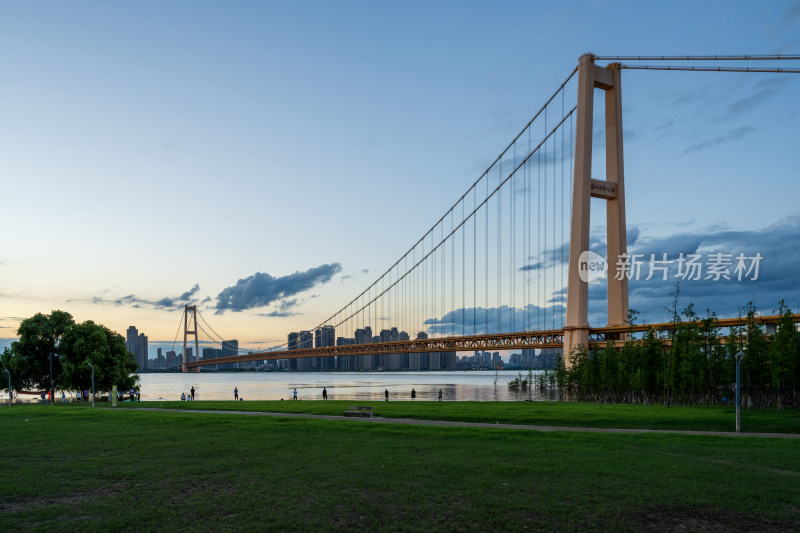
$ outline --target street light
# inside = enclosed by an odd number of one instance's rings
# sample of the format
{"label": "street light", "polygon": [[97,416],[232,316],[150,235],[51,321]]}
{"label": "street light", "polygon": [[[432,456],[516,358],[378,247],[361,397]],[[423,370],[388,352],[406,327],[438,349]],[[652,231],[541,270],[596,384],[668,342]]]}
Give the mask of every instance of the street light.
{"label": "street light", "polygon": [[12,400],[13,394],[11,384],[11,374],[9,370],[5,368],[5,371],[8,375],[8,380],[9,400],[9,406],[13,405],[12,404]]}
{"label": "street light", "polygon": [[51,405],[54,405],[53,398],[53,380],[52,359],[53,355],[52,350],[49,354],[50,372],[50,384],[49,391],[50,401]]}
{"label": "street light", "polygon": [[740,364],[742,360],[745,356],[744,352],[740,350],[739,352],[735,354],[736,366],[736,432],[740,432],[740,402],[741,398],[740,389]]}
{"label": "street light", "polygon": [[95,395],[94,378],[94,374],[95,374],[93,365],[87,361],[87,363],[90,367],[92,371],[91,379],[92,383],[92,406],[94,409],[95,405]]}

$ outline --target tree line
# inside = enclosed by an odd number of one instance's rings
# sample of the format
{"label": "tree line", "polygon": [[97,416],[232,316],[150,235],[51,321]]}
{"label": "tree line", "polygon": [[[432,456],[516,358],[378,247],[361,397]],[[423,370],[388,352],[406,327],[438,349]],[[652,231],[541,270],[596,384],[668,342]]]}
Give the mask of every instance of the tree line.
{"label": "tree line", "polygon": [[[580,351],[572,355],[570,368],[566,371],[562,359],[553,372],[543,376],[539,385],[556,384],[566,397],[587,401],[692,405],[709,405],[732,402],[735,397],[735,354],[741,350],[745,355],[741,363],[742,406],[747,407],[800,407],[800,334],[785,301],[778,303],[780,319],[773,334],[767,335],[765,327],[757,321],[758,311],[752,301],[742,310],[746,325],[722,329],[714,312],[708,311],[704,317],[698,316],[692,304],[678,313],[678,290],[673,295],[671,329],[660,336],[652,329],[635,341],[617,345],[612,342],[603,348]],[[629,324],[635,324],[636,311],[629,313]]]}
{"label": "tree line", "polygon": [[50,370],[51,360],[54,390],[65,391],[76,391],[91,390],[92,363],[95,372],[94,381],[96,392],[110,392],[115,385],[121,390],[138,389],[138,366],[134,355],[128,351],[123,336],[91,321],[76,323],[69,313],[55,309],[48,315],[39,313],[22,321],[17,331],[20,340],[14,342],[0,354],[0,381],[3,390],[7,390],[8,386],[4,370],[10,370],[12,388],[17,391],[45,391],[50,389]]}

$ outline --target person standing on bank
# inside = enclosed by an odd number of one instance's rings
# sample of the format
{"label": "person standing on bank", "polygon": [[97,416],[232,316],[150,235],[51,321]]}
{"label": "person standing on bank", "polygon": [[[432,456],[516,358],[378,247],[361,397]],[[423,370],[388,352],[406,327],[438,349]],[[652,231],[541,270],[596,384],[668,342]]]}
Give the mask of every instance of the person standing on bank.
{"label": "person standing on bank", "polygon": [[415,401],[416,396],[416,392],[415,389],[412,388],[411,395],[411,400],[414,401]]}
{"label": "person standing on bank", "polygon": [[293,389],[293,400],[297,400],[297,389],[295,389],[297,388]]}
{"label": "person standing on bank", "polygon": [[389,394],[388,389],[385,389],[385,401],[388,401],[389,397]]}
{"label": "person standing on bank", "polygon": [[238,387],[235,387],[234,391],[234,395],[235,401],[238,401]]}
{"label": "person standing on bank", "polygon": [[193,385],[190,391],[191,399],[193,402],[195,399],[195,389]]}
{"label": "person standing on bank", "polygon": [[322,395],[323,396],[323,400],[327,400],[327,392],[326,388],[323,388]]}
{"label": "person standing on bank", "polygon": [[441,388],[440,388],[438,392],[438,401],[442,401],[443,392]]}

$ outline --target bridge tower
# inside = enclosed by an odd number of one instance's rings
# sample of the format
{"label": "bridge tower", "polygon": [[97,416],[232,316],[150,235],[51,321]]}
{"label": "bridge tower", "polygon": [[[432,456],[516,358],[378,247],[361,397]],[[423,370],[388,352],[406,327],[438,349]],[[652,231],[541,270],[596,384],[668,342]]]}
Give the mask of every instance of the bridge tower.
{"label": "bridge tower", "polygon": [[[627,276],[616,280],[617,260],[627,249],[624,191],[622,113],[621,104],[621,70],[616,62],[604,68],[595,65],[593,54],[585,54],[579,59],[576,137],[568,273],[568,280],[564,343],[564,364],[569,367],[571,354],[582,347],[588,349],[589,335],[588,312],[588,283],[581,275],[581,269],[588,273],[585,252],[589,251],[591,197],[606,199],[607,239],[608,326],[625,325],[629,308]],[[604,181],[591,177],[594,91],[597,87],[605,92],[605,122],[606,174]]]}
{"label": "bridge tower", "polygon": [[[187,350],[187,338],[190,334],[194,336],[194,344],[195,344],[193,357],[197,360],[199,357],[199,343],[197,335],[197,317],[196,306],[190,306],[186,305],[184,312],[184,331],[183,354],[182,372],[189,372]],[[199,372],[199,367],[193,367],[192,372]]]}

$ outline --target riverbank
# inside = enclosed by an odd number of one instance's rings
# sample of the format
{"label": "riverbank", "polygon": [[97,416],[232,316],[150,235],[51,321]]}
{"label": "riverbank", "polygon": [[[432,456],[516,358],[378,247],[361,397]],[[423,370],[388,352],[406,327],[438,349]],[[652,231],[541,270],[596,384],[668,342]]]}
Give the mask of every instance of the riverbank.
{"label": "riverbank", "polygon": [[[111,409],[70,406],[18,406],[0,409],[0,431],[5,437],[0,469],[6,482],[0,485],[0,530],[122,529],[133,523],[142,530],[322,530],[341,529],[391,531],[580,530],[657,531],[672,530],[793,531],[800,522],[800,451],[795,440],[723,436],[598,434],[380,424],[225,414],[141,411],[132,406],[153,407],[152,402]],[[291,402],[294,409],[341,408],[331,402]],[[396,406],[436,408],[438,404],[398,402]],[[175,402],[181,407],[203,407],[204,402]],[[476,402],[488,409],[504,405]]]}

